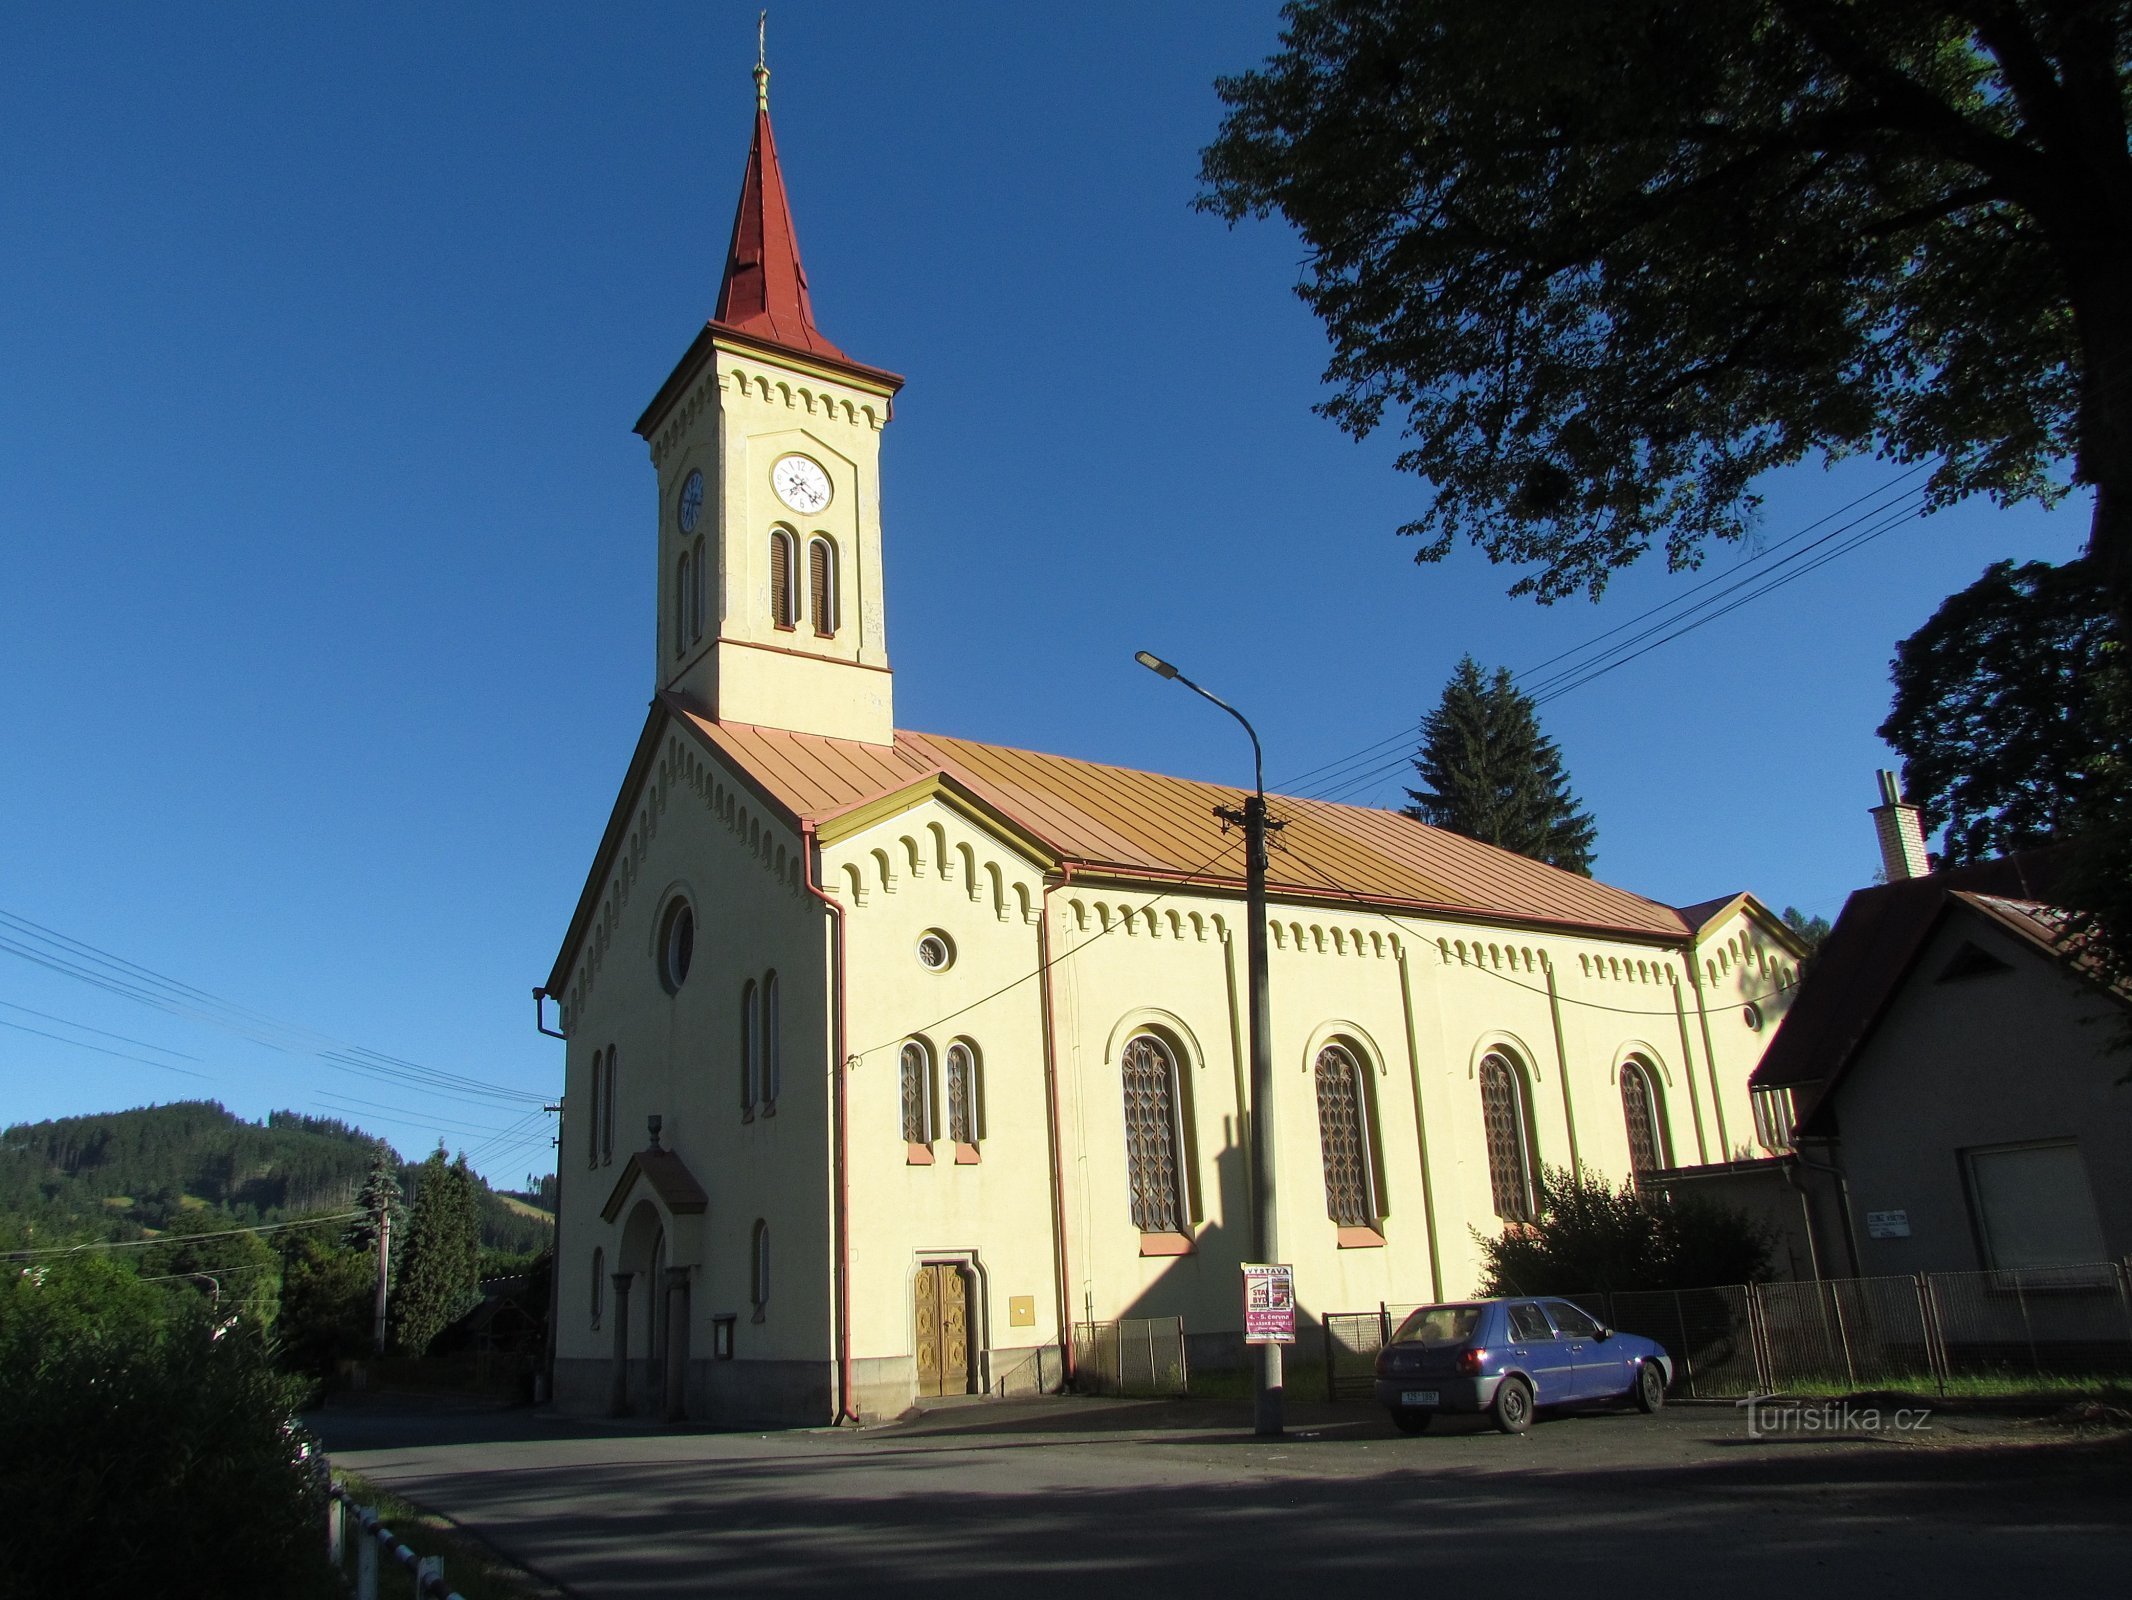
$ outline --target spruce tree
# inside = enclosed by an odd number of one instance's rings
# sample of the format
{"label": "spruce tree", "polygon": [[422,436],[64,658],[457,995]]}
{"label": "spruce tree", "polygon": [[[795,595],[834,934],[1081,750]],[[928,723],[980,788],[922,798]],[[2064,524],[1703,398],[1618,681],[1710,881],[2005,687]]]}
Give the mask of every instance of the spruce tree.
{"label": "spruce tree", "polygon": [[415,1172],[415,1192],[392,1295],[391,1316],[394,1348],[402,1354],[421,1355],[438,1333],[470,1308],[478,1296],[479,1216],[472,1175],[463,1156],[449,1164],[441,1143]]}
{"label": "spruce tree", "polygon": [[1597,826],[1572,793],[1558,747],[1541,733],[1533,700],[1515,688],[1509,670],[1499,668],[1487,679],[1470,656],[1464,657],[1444,689],[1440,705],[1422,720],[1423,744],[1413,763],[1424,787],[1410,790],[1406,814],[1428,823],[1587,877],[1591,875]]}
{"label": "spruce tree", "polygon": [[383,1140],[374,1143],[369,1171],[354,1201],[354,1206],[364,1214],[344,1232],[344,1241],[349,1247],[375,1253],[377,1241],[377,1218],[381,1212],[389,1214],[392,1234],[397,1239],[405,1239],[406,1210],[397,1174],[400,1163],[397,1155]]}

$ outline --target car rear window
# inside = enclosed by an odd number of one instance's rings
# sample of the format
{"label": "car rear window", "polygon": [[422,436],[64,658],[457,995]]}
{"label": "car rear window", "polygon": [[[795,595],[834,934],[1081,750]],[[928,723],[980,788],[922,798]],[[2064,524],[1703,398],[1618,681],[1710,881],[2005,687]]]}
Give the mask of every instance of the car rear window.
{"label": "car rear window", "polygon": [[1522,1341],[1554,1340],[1556,1334],[1539,1306],[1532,1303],[1517,1303],[1507,1308],[1512,1339]]}
{"label": "car rear window", "polygon": [[1401,1324],[1393,1337],[1393,1342],[1415,1342],[1426,1346],[1459,1345],[1469,1341],[1483,1308],[1476,1305],[1442,1305],[1422,1308],[1410,1314]]}
{"label": "car rear window", "polygon": [[1550,1301],[1545,1304],[1557,1327],[1565,1336],[1590,1338],[1599,1335],[1599,1325],[1588,1313],[1573,1305],[1559,1301]]}

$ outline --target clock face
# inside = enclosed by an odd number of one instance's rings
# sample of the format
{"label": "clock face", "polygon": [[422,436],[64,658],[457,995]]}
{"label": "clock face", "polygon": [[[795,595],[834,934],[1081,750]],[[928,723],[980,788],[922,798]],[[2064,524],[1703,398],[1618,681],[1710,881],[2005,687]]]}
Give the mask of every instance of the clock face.
{"label": "clock face", "polygon": [[798,455],[787,455],[776,461],[771,470],[771,485],[781,501],[794,511],[809,514],[819,513],[829,504],[832,492],[829,478],[821,466],[809,458]]}
{"label": "clock face", "polygon": [[691,471],[683,484],[679,501],[679,525],[683,534],[693,533],[701,510],[704,491],[703,477],[700,471]]}

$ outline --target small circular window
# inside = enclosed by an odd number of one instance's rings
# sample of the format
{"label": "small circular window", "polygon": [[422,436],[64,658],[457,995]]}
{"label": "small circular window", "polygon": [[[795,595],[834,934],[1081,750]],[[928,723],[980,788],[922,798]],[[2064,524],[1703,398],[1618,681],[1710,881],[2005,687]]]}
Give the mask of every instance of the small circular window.
{"label": "small circular window", "polygon": [[1763,1026],[1763,1016],[1760,1008],[1757,1004],[1750,1002],[1743,1006],[1742,1018],[1746,1026],[1752,1031],[1760,1031]]}
{"label": "small circular window", "polygon": [[669,992],[678,991],[688,975],[693,955],[694,923],[693,911],[686,900],[678,898],[670,905],[665,918],[661,942],[660,973],[663,984]]}
{"label": "small circular window", "polygon": [[952,964],[954,957],[953,946],[945,935],[937,930],[928,932],[919,939],[916,948],[916,953],[921,965],[932,971],[943,971]]}

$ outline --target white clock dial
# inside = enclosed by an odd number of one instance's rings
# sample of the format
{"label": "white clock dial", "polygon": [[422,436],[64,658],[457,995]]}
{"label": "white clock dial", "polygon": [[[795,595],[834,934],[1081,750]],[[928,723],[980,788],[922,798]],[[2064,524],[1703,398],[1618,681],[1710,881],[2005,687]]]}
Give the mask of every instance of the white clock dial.
{"label": "white clock dial", "polygon": [[830,503],[832,492],[830,480],[822,467],[811,459],[798,455],[787,455],[776,461],[771,470],[772,486],[781,501],[792,510],[807,514],[819,513]]}

